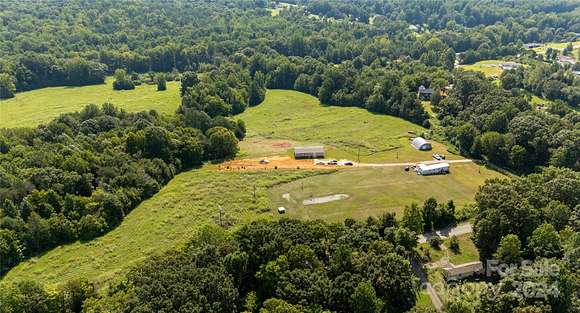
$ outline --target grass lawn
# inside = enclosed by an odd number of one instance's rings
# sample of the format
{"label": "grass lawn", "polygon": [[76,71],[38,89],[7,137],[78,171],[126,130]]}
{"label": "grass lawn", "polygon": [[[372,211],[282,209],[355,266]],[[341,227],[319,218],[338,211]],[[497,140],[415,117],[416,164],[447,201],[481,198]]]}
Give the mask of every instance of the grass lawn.
{"label": "grass lawn", "polygon": [[471,234],[466,234],[464,235],[458,236],[459,244],[460,248],[458,253],[451,251],[448,252],[450,262],[456,265],[475,261],[479,261],[479,254],[477,249],[471,239]]}
{"label": "grass lawn", "polygon": [[[428,310],[429,309],[434,308],[434,307],[428,294],[425,290],[421,290],[417,296],[416,305],[415,304],[416,309]],[[421,312],[418,310],[416,310],[416,312]]]}
{"label": "grass lawn", "polygon": [[154,109],[161,113],[174,113],[180,102],[179,87],[179,82],[168,82],[166,91],[158,92],[155,85],[141,85],[130,91],[116,91],[112,89],[113,78],[108,77],[105,84],[79,87],[51,87],[19,93],[13,99],[0,100],[0,128],[25,127],[33,127],[48,122],[63,113],[78,111],[88,104],[102,104],[108,101],[128,111],[138,111]]}
{"label": "grass lawn", "polygon": [[470,71],[479,71],[483,73],[488,77],[493,75],[500,76],[502,72],[501,66],[499,65],[505,61],[499,60],[483,60],[485,61],[480,61],[473,64],[465,65],[460,65],[460,68]]}
{"label": "grass lawn", "polygon": [[318,99],[310,95],[290,90],[268,90],[265,101],[260,105],[250,108],[236,117],[245,121],[248,129],[246,140],[241,143],[241,157],[255,157],[288,154],[295,145],[308,145],[321,144],[325,146],[326,153],[329,158],[357,160],[360,152],[360,162],[410,162],[430,160],[433,152],[445,154],[451,159],[462,158],[450,154],[444,144],[432,142],[434,149],[430,152],[419,152],[410,145],[410,138],[430,131],[420,126],[396,117],[371,113],[361,108],[329,106],[320,105]]}
{"label": "grass lawn", "polygon": [[444,240],[443,246],[446,246],[439,249],[434,249],[427,243],[420,244],[417,249],[419,252],[423,249],[428,249],[431,257],[430,263],[439,261],[444,258],[448,260],[451,264],[457,265],[470,262],[477,261],[479,260],[479,254],[477,249],[471,239],[471,234],[465,234],[457,237],[459,242],[459,246],[460,248],[458,253],[456,253],[447,248],[447,246],[449,239]]}
{"label": "grass lawn", "polygon": [[[473,201],[473,197],[479,186],[483,184],[486,179],[501,176],[501,174],[472,163],[451,164],[451,173],[447,175],[429,176],[423,176],[417,175],[413,172],[404,172],[403,167],[359,168],[344,169],[330,174],[311,177],[276,186],[269,192],[273,203],[277,206],[283,206],[287,208],[287,214],[292,217],[341,222],[347,217],[363,219],[371,215],[377,216],[385,212],[396,212],[400,218],[404,206],[414,202],[420,203],[433,195],[440,203],[452,199],[459,208]],[[350,198],[319,204],[304,205],[303,200],[315,197],[322,197],[336,194],[347,194]]]}
{"label": "grass lawn", "polygon": [[[213,165],[199,170],[192,170],[178,175],[164,188],[152,198],[144,202],[129,214],[120,226],[103,236],[86,243],[78,242],[56,248],[39,257],[23,262],[8,273],[2,281],[11,282],[26,279],[32,280],[52,286],[64,283],[73,278],[84,277],[104,284],[147,256],[174,248],[187,242],[195,230],[208,223],[216,223],[220,204],[225,211],[225,220],[231,223],[243,223],[259,217],[277,216],[270,202],[267,190],[272,185],[317,174],[313,171],[233,172],[217,172]],[[257,186],[256,201],[254,204],[253,185]]]}

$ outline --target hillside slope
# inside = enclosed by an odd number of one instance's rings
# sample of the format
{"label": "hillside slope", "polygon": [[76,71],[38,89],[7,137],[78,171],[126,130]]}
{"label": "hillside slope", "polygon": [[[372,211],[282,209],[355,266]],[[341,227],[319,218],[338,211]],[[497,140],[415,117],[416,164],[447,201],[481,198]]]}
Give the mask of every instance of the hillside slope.
{"label": "hillside slope", "polygon": [[265,101],[259,105],[248,109],[238,117],[246,122],[248,130],[247,137],[241,146],[243,157],[286,154],[293,146],[303,144],[324,144],[329,157],[351,159],[357,161],[360,153],[360,162],[393,162],[400,161],[411,162],[431,159],[432,152],[448,154],[447,147],[434,141],[434,151],[430,152],[420,152],[411,147],[409,140],[413,137],[430,131],[420,126],[396,117],[371,113],[364,109],[351,107],[324,106],[313,96],[300,92],[288,90],[268,90]]}

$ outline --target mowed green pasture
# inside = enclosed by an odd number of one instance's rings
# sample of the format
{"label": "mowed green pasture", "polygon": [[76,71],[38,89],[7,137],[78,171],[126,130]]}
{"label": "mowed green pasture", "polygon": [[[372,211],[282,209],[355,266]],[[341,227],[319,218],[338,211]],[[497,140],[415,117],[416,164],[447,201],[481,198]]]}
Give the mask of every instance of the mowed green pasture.
{"label": "mowed green pasture", "polygon": [[[269,192],[273,202],[277,207],[284,206],[287,210],[287,215],[291,217],[341,222],[346,218],[364,219],[370,216],[377,216],[386,212],[394,212],[401,218],[404,207],[414,202],[422,204],[424,200],[430,197],[435,197],[439,202],[454,201],[459,208],[474,201],[474,196],[479,186],[483,184],[486,179],[503,176],[501,174],[474,163],[451,164],[451,173],[446,175],[422,176],[411,171],[406,172],[403,167],[355,168],[341,170],[330,174],[311,177],[276,186]],[[337,194],[349,194],[349,199],[338,200],[322,204],[304,205],[303,200],[316,197],[322,197]]]}
{"label": "mowed green pasture", "polygon": [[465,65],[460,65],[460,69],[461,68],[467,71],[478,71],[484,73],[486,77],[494,76],[494,75],[499,77],[503,71],[499,65],[505,61],[497,60],[483,60],[485,61],[480,61],[473,64]]}
{"label": "mowed green pasture", "polygon": [[430,160],[433,152],[445,154],[451,159],[462,158],[449,154],[445,145],[432,141],[434,148],[431,152],[419,152],[410,145],[410,139],[416,136],[430,131],[420,126],[396,117],[371,113],[362,108],[329,106],[321,106],[318,99],[308,94],[287,90],[268,90],[265,101],[259,105],[248,109],[237,117],[245,121],[247,126],[247,137],[241,144],[241,152],[239,157],[254,157],[290,154],[295,145],[324,145],[327,157],[332,158],[353,160],[363,162],[412,162]]}
{"label": "mowed green pasture", "polygon": [[77,87],[49,87],[25,92],[17,93],[15,98],[0,100],[0,128],[29,127],[34,127],[40,124],[48,122],[64,113],[79,111],[88,104],[102,104],[106,102],[110,102],[123,109],[133,112],[154,109],[161,113],[174,113],[180,103],[179,82],[167,82],[167,91],[157,91],[157,85],[146,85],[136,86],[135,90],[121,91],[116,91],[112,89],[113,78],[108,77],[105,84]]}
{"label": "mowed green pasture", "polygon": [[[540,47],[532,48],[535,52],[541,54],[545,54],[548,48],[551,48],[555,50],[562,50],[566,48],[569,44],[571,42],[559,42],[555,43],[547,43]],[[576,41],[571,43],[575,47],[580,45],[580,41]],[[575,55],[571,55],[574,56],[575,58]]]}
{"label": "mowed green pasture", "polygon": [[[58,247],[39,257],[23,262],[12,270],[3,278],[2,282],[12,282],[22,280],[32,280],[52,286],[62,284],[71,279],[82,277],[104,284],[133,265],[150,255],[163,252],[186,243],[195,231],[204,225],[218,222],[219,206],[224,210],[223,221],[229,224],[243,223],[259,217],[269,218],[276,214],[268,196],[268,187],[317,174],[315,171],[232,172],[218,172],[213,165],[202,169],[188,171],[177,176],[155,196],[144,202],[127,215],[121,225],[100,238],[84,243],[79,242]],[[256,197],[254,198],[254,184],[256,188]]]}

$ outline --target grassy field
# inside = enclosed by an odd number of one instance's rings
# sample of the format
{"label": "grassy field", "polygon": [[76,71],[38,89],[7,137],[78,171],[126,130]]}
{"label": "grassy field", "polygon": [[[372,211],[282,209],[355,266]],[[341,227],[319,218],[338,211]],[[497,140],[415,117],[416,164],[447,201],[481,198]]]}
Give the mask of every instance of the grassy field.
{"label": "grassy field", "polygon": [[[239,172],[218,172],[212,166],[199,170],[194,170],[180,174],[156,195],[139,206],[128,215],[120,226],[103,236],[87,243],[78,242],[56,248],[39,257],[22,263],[8,273],[1,281],[10,282],[28,279],[51,285],[61,284],[72,278],[85,277],[98,282],[104,283],[151,254],[162,252],[185,243],[196,229],[208,223],[216,223],[220,204],[225,211],[224,220],[230,223],[243,223],[261,216],[267,218],[276,214],[269,200],[267,189],[273,185],[316,174],[312,171]],[[256,198],[254,203],[253,189],[256,185]]]}
{"label": "grassy field", "polygon": [[[487,179],[500,176],[498,173],[472,163],[451,164],[451,173],[447,175],[431,176],[423,176],[417,175],[413,172],[405,172],[402,167],[364,168],[356,168],[341,170],[334,173],[307,178],[276,186],[270,192],[273,203],[277,206],[283,206],[287,208],[287,214],[292,217],[311,219],[319,219],[342,222],[347,217],[362,219],[372,215],[377,216],[385,212],[395,212],[400,218],[404,206],[414,202],[421,203],[430,196],[434,197],[440,202],[453,200],[459,208],[473,201],[473,197],[479,186]],[[303,200],[315,197],[322,197],[336,194],[347,194],[350,198],[320,204],[304,205]]]}
{"label": "grassy field", "polygon": [[373,114],[361,108],[350,108],[320,105],[318,99],[310,95],[294,91],[284,90],[268,90],[264,103],[249,109],[238,117],[244,120],[248,128],[247,138],[241,145],[241,157],[254,157],[289,154],[294,145],[324,144],[328,157],[339,159],[343,158],[358,161],[360,155],[360,162],[411,162],[429,160],[433,152],[445,154],[451,159],[461,158],[450,154],[442,143],[433,142],[434,150],[430,152],[419,152],[410,145],[410,138],[429,131],[417,125],[393,116]]}
{"label": "grassy field", "polygon": [[138,111],[154,109],[161,113],[174,113],[180,102],[179,89],[179,82],[168,82],[166,91],[158,92],[155,85],[141,85],[130,91],[115,91],[112,87],[113,78],[108,78],[105,84],[79,87],[52,87],[19,93],[17,93],[15,98],[0,101],[0,128],[25,127],[33,127],[51,120],[63,113],[78,111],[88,104],[101,104],[108,101],[128,111]]}
{"label": "grassy field", "polygon": [[478,71],[483,73],[489,77],[494,75],[499,77],[503,71],[499,65],[505,61],[498,60],[483,60],[485,61],[480,61],[473,64],[465,65],[461,65],[460,68],[470,71]]}
{"label": "grassy field", "polygon": [[[568,46],[569,42],[559,42],[557,43],[548,43],[540,47],[532,48],[535,52],[541,54],[545,54],[548,48],[551,48],[557,50],[562,50]],[[578,46],[580,45],[580,41],[572,42],[573,47],[574,46]]]}

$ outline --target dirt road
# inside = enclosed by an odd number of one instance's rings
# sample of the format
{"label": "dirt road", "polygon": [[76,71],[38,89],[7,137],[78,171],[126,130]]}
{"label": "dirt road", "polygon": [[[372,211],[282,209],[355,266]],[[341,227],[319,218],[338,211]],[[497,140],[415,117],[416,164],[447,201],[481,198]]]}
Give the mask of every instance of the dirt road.
{"label": "dirt road", "polygon": [[415,162],[399,163],[356,163],[355,166],[362,167],[389,167],[410,166],[415,165],[420,163],[425,164],[430,164],[443,163],[443,162],[451,164],[464,163],[470,163],[474,161],[470,159],[462,159],[460,160],[432,160]]}
{"label": "dirt road", "polygon": [[[420,163],[427,164],[432,164],[444,162],[451,164],[464,163],[470,163],[474,161],[469,159],[453,160],[429,160],[417,162],[393,163],[356,163],[352,166],[328,165],[316,165],[314,160],[309,159],[303,160],[297,160],[287,156],[275,156],[271,157],[243,159],[227,161],[219,166],[219,170],[261,170],[284,169],[333,169],[340,168],[363,167],[400,167],[416,165]],[[267,163],[260,161],[267,160]]]}
{"label": "dirt road", "polygon": [[458,224],[458,226],[445,228],[434,232],[428,233],[423,234],[418,236],[418,242],[423,243],[427,242],[428,238],[435,236],[439,236],[443,239],[446,239],[452,236],[459,236],[465,234],[473,233],[473,229],[471,224],[467,222],[467,223]]}

